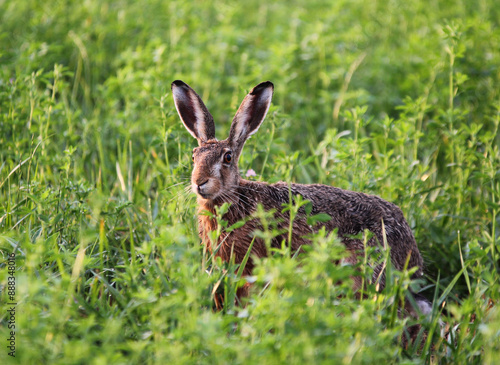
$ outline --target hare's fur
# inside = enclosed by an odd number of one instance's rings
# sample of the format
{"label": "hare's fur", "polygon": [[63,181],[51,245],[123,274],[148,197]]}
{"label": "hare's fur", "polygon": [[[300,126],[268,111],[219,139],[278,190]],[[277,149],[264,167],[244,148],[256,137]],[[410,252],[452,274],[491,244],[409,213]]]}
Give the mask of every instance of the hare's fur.
{"label": "hare's fur", "polygon": [[[194,164],[191,181],[193,190],[197,195],[199,210],[199,232],[204,244],[213,249],[208,233],[216,228],[216,220],[201,212],[209,211],[215,214],[215,208],[226,202],[232,203],[224,217],[229,226],[246,218],[246,224],[230,233],[223,232],[219,238],[217,255],[227,262],[233,254],[236,263],[241,263],[253,239],[253,232],[260,227],[258,219],[250,219],[260,203],[266,210],[274,210],[278,228],[287,232],[273,239],[272,246],[281,247],[282,242],[288,240],[289,215],[282,212],[284,203],[288,203],[290,198],[300,195],[312,203],[312,214],[325,213],[332,217],[329,221],[318,224],[313,228],[308,225],[304,210],[299,211],[299,216],[294,219],[291,244],[292,251],[300,250],[301,246],[311,244],[306,236],[324,226],[328,232],[337,229],[337,234],[352,256],[346,260],[355,263],[364,246],[362,241],[351,237],[368,230],[373,233],[367,244],[371,246],[379,246],[386,242],[390,247],[391,262],[396,269],[403,270],[408,260],[408,268],[417,267],[415,278],[422,275],[423,261],[411,230],[400,209],[395,205],[376,196],[317,184],[308,185],[280,182],[273,184],[245,180],[239,176],[238,160],[245,142],[260,126],[269,108],[273,91],[273,83],[265,82],[257,85],[244,99],[233,120],[228,139],[220,141],[215,140],[215,127],[212,117],[198,95],[186,84],[181,81],[173,81],[172,88],[176,108],[186,128],[198,140],[199,146],[193,150]],[[265,245],[257,239],[252,248],[252,256],[263,257],[268,255]],[[380,285],[385,286],[382,266],[375,268],[374,278],[381,278]],[[246,276],[252,272],[253,263],[251,258],[244,269]],[[355,279],[356,290],[360,283]]]}

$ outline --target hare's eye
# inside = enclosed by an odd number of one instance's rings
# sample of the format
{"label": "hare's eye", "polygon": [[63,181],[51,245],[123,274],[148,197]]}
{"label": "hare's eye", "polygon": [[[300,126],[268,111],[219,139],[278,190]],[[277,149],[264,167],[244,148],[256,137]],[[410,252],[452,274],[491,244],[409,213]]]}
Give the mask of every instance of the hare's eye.
{"label": "hare's eye", "polygon": [[192,155],[192,160],[194,163],[194,155]]}
{"label": "hare's eye", "polygon": [[231,152],[227,152],[226,154],[225,152],[224,158],[224,162],[228,164],[232,161],[232,156]]}

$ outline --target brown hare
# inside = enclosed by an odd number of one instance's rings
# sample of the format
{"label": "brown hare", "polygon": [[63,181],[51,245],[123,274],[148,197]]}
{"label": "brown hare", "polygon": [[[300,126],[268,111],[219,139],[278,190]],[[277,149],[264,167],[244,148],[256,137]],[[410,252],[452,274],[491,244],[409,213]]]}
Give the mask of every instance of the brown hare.
{"label": "brown hare", "polygon": [[[397,206],[376,196],[318,184],[307,185],[282,182],[273,184],[245,180],[239,176],[238,162],[242,149],[247,139],[258,130],[268,111],[273,94],[273,84],[268,81],[259,84],[245,97],[233,119],[228,138],[219,142],[215,137],[215,127],[213,118],[197,93],[184,82],[178,80],[171,83],[175,105],[182,122],[192,136],[198,140],[199,146],[193,150],[192,190],[196,193],[199,207],[199,234],[204,244],[213,249],[208,233],[217,227],[215,219],[201,213],[206,210],[215,214],[215,208],[228,201],[231,205],[224,218],[231,225],[252,215],[260,203],[267,210],[275,210],[279,228],[288,231],[289,218],[288,213],[282,213],[282,204],[288,202],[290,196],[300,195],[312,203],[312,214],[325,213],[332,218],[313,227],[308,225],[305,213],[293,220],[291,247],[292,253],[311,242],[305,236],[324,226],[328,232],[337,229],[337,234],[351,255],[346,261],[354,264],[364,247],[363,241],[351,237],[367,230],[373,233],[367,244],[371,246],[379,246],[385,241],[390,247],[391,264],[398,270],[403,270],[408,259],[408,268],[417,267],[414,277],[422,276],[423,261],[412,232],[401,211]],[[241,263],[250,246],[259,222],[255,219],[229,233],[222,232],[219,238],[217,255],[227,262],[233,254],[236,263]],[[254,243],[251,252],[252,256],[263,257],[268,255],[265,245],[257,239]],[[415,299],[421,312],[428,313],[431,305],[422,297],[416,294]],[[378,279],[381,287],[386,284],[382,264],[374,270],[374,280]],[[283,240],[288,241],[288,232],[272,240],[272,247],[281,247]],[[250,257],[244,269],[245,276],[251,274],[254,265]],[[356,290],[362,283],[358,276],[354,281]],[[245,295],[245,288],[238,295]]]}

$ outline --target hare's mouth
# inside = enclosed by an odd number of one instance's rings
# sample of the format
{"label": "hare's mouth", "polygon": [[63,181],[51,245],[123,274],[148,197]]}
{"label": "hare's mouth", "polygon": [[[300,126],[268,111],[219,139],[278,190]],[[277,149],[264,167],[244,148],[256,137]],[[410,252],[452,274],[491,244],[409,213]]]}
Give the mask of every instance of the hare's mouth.
{"label": "hare's mouth", "polygon": [[197,194],[203,198],[208,200],[209,199],[210,199],[213,194],[210,194],[198,192]]}
{"label": "hare's mouth", "polygon": [[219,194],[214,193],[208,194],[210,193],[199,193],[198,191],[197,195],[203,199],[209,201],[214,201],[218,199],[219,198]]}

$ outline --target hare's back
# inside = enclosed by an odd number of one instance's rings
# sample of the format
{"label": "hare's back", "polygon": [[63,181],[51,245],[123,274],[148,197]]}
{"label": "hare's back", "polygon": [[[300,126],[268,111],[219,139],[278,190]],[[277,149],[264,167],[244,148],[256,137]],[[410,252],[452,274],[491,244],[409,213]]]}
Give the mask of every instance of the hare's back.
{"label": "hare's back", "polygon": [[401,210],[398,206],[383,199],[377,196],[353,191],[346,190],[326,185],[316,184],[307,185],[299,184],[291,184],[292,195],[299,195],[312,202],[314,215],[321,212],[351,220],[358,221],[360,225],[364,226],[368,225],[372,222],[378,222],[382,219],[388,223],[393,220],[405,220]]}

